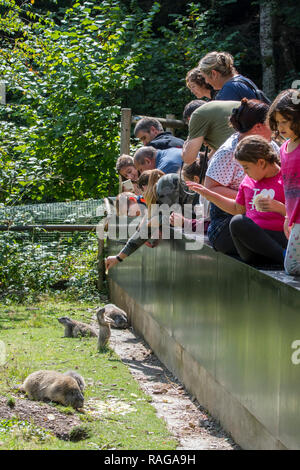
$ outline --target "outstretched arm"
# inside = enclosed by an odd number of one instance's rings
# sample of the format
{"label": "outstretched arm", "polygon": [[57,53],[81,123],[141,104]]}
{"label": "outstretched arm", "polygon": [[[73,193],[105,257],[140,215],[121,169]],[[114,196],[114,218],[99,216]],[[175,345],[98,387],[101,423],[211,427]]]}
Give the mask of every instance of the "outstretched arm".
{"label": "outstretched arm", "polygon": [[236,201],[208,189],[201,185],[197,183],[191,182],[186,182],[187,186],[192,190],[202,195],[208,200],[217,206],[222,210],[230,214],[234,215],[241,214],[245,214],[246,210],[245,206],[236,203]]}
{"label": "outstretched arm", "polygon": [[211,178],[207,176],[206,175],[204,182],[204,186],[208,189],[223,196],[231,199],[235,199],[237,195],[238,191],[235,190],[221,184]]}
{"label": "outstretched arm", "polygon": [[106,272],[121,261],[116,257],[118,257],[122,260],[129,256],[134,252],[148,240],[152,238],[151,237],[152,229],[159,227],[160,222],[158,216],[154,216],[149,220],[145,217],[144,217],[137,230],[127,242],[123,249],[120,251],[118,255],[106,258],[105,262],[106,268]]}

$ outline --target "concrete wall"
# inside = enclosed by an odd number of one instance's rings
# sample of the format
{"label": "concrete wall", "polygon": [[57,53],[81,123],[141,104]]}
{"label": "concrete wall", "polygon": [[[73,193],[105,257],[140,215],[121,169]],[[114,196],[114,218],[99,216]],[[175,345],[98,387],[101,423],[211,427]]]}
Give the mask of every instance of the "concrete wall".
{"label": "concrete wall", "polygon": [[[110,271],[110,283],[111,300],[127,311],[137,332],[142,335],[157,355],[224,427],[243,449],[300,449],[300,402],[299,398],[300,366],[291,361],[294,350],[291,346],[294,340],[300,339],[300,287],[297,281],[289,279],[290,285],[281,281],[277,273],[262,272],[231,258],[216,252],[207,246],[197,251],[185,251],[185,240],[163,241],[156,249],[143,247]],[[108,244],[110,253],[117,253],[121,245],[112,241]]]}

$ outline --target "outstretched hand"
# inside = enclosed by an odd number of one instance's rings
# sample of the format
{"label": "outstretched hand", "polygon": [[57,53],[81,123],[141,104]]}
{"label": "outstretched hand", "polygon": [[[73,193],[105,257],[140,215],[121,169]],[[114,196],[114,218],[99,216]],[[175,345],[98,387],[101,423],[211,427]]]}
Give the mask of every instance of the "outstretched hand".
{"label": "outstretched hand", "polygon": [[190,190],[191,189],[193,191],[202,195],[205,197],[207,195],[208,191],[209,190],[202,185],[201,184],[190,181],[187,181],[186,184]]}
{"label": "outstretched hand", "polygon": [[110,269],[116,264],[119,262],[116,256],[110,256],[105,259],[105,270],[106,274],[108,273],[109,269]]}

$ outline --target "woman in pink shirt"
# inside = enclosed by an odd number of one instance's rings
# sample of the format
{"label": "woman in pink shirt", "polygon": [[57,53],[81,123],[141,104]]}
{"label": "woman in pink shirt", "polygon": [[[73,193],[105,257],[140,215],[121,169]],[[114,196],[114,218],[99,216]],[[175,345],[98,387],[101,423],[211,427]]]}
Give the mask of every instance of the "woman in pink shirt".
{"label": "woman in pink shirt", "polygon": [[284,257],[284,249],[287,244],[283,229],[285,217],[285,202],[283,184],[278,157],[271,144],[261,136],[247,136],[237,145],[234,156],[242,166],[246,174],[240,186],[235,200],[223,196],[208,189],[201,185],[191,182],[187,182],[189,188],[199,193],[223,210],[234,215],[230,223],[230,232],[235,246],[242,260],[251,264],[260,265],[274,263],[283,265]]}
{"label": "woman in pink shirt", "polygon": [[293,89],[289,89],[280,93],[271,105],[268,116],[271,129],[275,131],[288,140],[281,146],[280,151],[281,165],[285,196],[287,213],[284,228],[286,236],[289,240],[284,263],[285,269],[288,274],[295,275],[300,275],[300,95],[299,91]]}

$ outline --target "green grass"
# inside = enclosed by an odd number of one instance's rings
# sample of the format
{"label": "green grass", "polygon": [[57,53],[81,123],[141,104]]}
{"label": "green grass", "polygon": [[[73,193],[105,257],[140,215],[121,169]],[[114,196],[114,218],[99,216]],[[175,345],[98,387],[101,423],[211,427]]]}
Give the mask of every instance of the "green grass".
{"label": "green grass", "polygon": [[[63,338],[64,329],[56,319],[67,315],[88,323],[93,314],[86,310],[96,305],[72,303],[56,299],[49,298],[33,305],[20,305],[0,306],[0,340],[4,342],[6,349],[6,363],[0,367],[0,396],[6,396],[9,401],[18,396],[13,388],[22,382],[29,373],[41,369],[51,369],[63,372],[69,369],[74,369],[85,378],[87,386],[85,392],[85,414],[81,414],[71,408],[52,404],[62,412],[77,415],[88,430],[87,438],[77,442],[63,441],[42,430],[36,428],[32,423],[22,422],[18,423],[14,420],[0,420],[0,449],[124,449],[167,450],[176,448],[176,442],[170,435],[163,420],[158,418],[151,404],[151,398],[143,392],[119,357],[110,349],[103,353],[96,352],[97,338]],[[94,415],[90,410],[94,407]]]}

